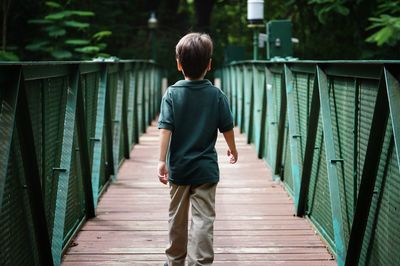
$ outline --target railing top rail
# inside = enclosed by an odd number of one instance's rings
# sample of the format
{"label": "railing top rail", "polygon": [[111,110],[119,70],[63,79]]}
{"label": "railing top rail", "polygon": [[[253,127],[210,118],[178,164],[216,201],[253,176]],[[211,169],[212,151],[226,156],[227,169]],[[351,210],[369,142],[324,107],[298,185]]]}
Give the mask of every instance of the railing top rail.
{"label": "railing top rail", "polygon": [[260,60],[243,60],[239,61],[233,61],[225,66],[243,64],[247,64],[251,63],[256,64],[365,64],[379,65],[384,64],[400,64],[400,60],[284,60],[280,61]]}
{"label": "railing top rail", "polygon": [[155,64],[157,63],[153,60],[147,60],[143,59],[135,60],[131,59],[133,60],[116,60],[110,61],[106,60],[102,61],[91,60],[75,61],[14,61],[0,61],[0,66],[19,66],[46,65],[63,65],[84,64],[90,64],[119,63],[146,63]]}

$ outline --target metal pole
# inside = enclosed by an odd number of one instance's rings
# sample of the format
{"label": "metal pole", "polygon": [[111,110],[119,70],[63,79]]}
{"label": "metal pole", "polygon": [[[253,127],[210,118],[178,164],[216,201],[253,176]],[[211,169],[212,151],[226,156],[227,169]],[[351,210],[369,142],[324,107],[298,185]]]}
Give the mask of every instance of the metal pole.
{"label": "metal pole", "polygon": [[257,27],[254,27],[253,32],[253,60],[258,60],[258,39],[259,31]]}
{"label": "metal pole", "polygon": [[155,62],[157,60],[156,49],[156,36],[155,29],[151,29],[150,31],[151,47],[151,60],[152,58]]}

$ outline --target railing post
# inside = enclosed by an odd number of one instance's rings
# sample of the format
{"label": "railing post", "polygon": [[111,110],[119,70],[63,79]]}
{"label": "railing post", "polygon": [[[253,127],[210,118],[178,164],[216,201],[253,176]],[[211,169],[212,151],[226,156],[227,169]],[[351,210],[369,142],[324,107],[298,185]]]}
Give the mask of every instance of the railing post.
{"label": "railing post", "polygon": [[256,146],[257,154],[260,159],[263,157],[263,150],[265,142],[264,134],[265,130],[266,108],[265,109],[266,103],[266,93],[265,78],[265,74],[260,75],[259,71],[257,66],[253,65],[253,108],[252,130],[253,134],[254,142]]}
{"label": "railing post", "polygon": [[284,71],[282,71],[281,81],[280,92],[280,103],[279,118],[277,135],[276,157],[274,170],[274,174],[277,175],[282,175],[282,170],[281,172],[282,164],[283,149],[284,143],[285,130],[286,116],[287,108],[286,93],[285,86]]}
{"label": "railing post", "polygon": [[387,89],[387,71],[384,67],[384,69],[379,82],[378,93],[376,99],[375,106],[369,137],[361,179],[356,207],[351,230],[346,260],[346,265],[358,265],[366,227],[374,190],[377,173],[379,165],[382,148],[385,136],[386,128],[389,114],[388,93],[391,89]]}
{"label": "railing post", "polygon": [[315,73],[312,96],[308,123],[306,144],[303,165],[302,169],[301,178],[300,190],[298,196],[298,203],[296,213],[297,216],[301,216],[304,215],[307,199],[311,174],[314,155],[316,138],[318,126],[318,122],[320,109],[319,92],[318,85],[317,74]]}
{"label": "railing post", "polygon": [[126,79],[129,78],[128,70],[127,70],[129,65],[127,63],[123,63],[120,67],[120,73],[122,73],[122,77],[120,77],[120,78],[122,85],[123,94],[122,95],[122,101],[121,120],[121,124],[122,144],[123,154],[124,158],[128,159],[130,156],[130,145],[129,141],[128,120],[128,106],[129,88],[129,84]]}
{"label": "railing post", "polygon": [[337,164],[340,163],[338,158],[336,158],[334,140],[333,135],[331,114],[330,107],[328,86],[326,74],[324,72],[318,65],[317,67],[317,76],[321,109],[322,121],[324,136],[324,142],[326,157],[326,164],[328,176],[328,181],[329,187],[331,208],[334,233],[334,237],[338,264],[340,266],[344,265],[345,257],[346,256],[345,251],[346,250],[344,237],[343,222],[340,197],[339,182],[337,172]]}
{"label": "railing post", "polygon": [[17,105],[18,93],[20,87],[21,77],[21,71],[18,67],[13,69],[9,68],[5,71],[8,71],[7,76],[9,76],[9,82],[6,83],[6,87],[3,88],[3,98],[0,102],[0,146],[1,146],[0,153],[0,213],[2,209],[3,196],[8,169],[9,158],[14,126]]}
{"label": "railing post", "polygon": [[300,189],[300,161],[298,149],[299,149],[301,135],[299,134],[295,116],[294,88],[293,81],[293,75],[291,70],[285,63],[284,68],[284,72],[285,84],[287,103],[287,111],[289,127],[289,138],[288,143],[290,150],[291,166],[290,164],[292,179],[293,177],[294,195],[294,200],[295,210],[298,206],[298,197]]}
{"label": "railing post", "polygon": [[[275,96],[273,85],[273,76],[268,66],[265,67],[266,91],[266,97],[267,115],[267,119],[266,121],[268,129],[264,129],[268,132],[268,143],[267,148],[268,146],[267,157],[270,165],[275,167],[276,157],[277,131],[277,122],[275,117],[276,113],[274,102]],[[275,172],[275,169],[272,170]]]}
{"label": "railing post", "polygon": [[399,80],[394,77],[386,68],[384,68],[385,80],[388,98],[389,108],[390,110],[392,126],[394,139],[394,143],[396,148],[397,156],[397,164],[400,169],[400,84]]}
{"label": "railing post", "polygon": [[106,103],[107,77],[107,66],[108,65],[104,64],[101,69],[99,75],[99,85],[97,99],[96,121],[95,126],[95,135],[90,139],[94,142],[93,144],[92,169],[91,168],[92,180],[92,184],[93,202],[94,208],[97,208],[101,172],[101,168],[102,156],[106,157],[106,150],[103,150],[104,135],[104,131]]}
{"label": "railing post", "polygon": [[247,65],[243,65],[244,83],[243,101],[244,103],[244,117],[243,115],[244,123],[244,132],[246,132],[247,136],[247,143],[249,144],[253,141],[252,138],[252,117],[253,101],[253,97],[254,83],[253,76],[251,72],[251,66]]}
{"label": "railing post", "polygon": [[58,178],[55,209],[52,237],[52,250],[54,265],[61,265],[61,257],[63,242],[65,219],[69,186],[70,168],[73,149],[74,129],[75,125],[77,96],[77,91],[79,79],[79,69],[77,65],[75,65],[70,74],[70,78],[68,83],[67,100],[65,112],[62,143],[60,164],[59,168],[55,168],[54,170],[59,172]]}
{"label": "railing post", "polygon": [[32,122],[30,118],[29,108],[22,75],[20,73],[19,90],[16,120],[16,127],[18,134],[18,138],[23,168],[29,201],[34,233],[39,255],[39,258],[41,265],[53,265],[53,260],[50,240],[48,232],[48,226],[44,206],[42,187],[40,179],[41,179],[37,162],[32,126]]}
{"label": "railing post", "polygon": [[[83,86],[78,86],[77,90],[76,117],[77,135],[80,157],[80,161],[82,172],[82,176],[84,187],[85,201],[86,209],[86,213],[88,217],[95,217],[95,205],[93,199],[93,188],[91,176],[91,172],[89,160],[88,142],[86,125],[85,118],[85,110],[84,101]],[[81,78],[81,82],[84,82]]]}
{"label": "railing post", "polygon": [[112,134],[113,142],[112,146],[113,156],[113,167],[114,169],[113,180],[116,180],[120,163],[119,157],[120,151],[121,134],[123,129],[123,100],[124,92],[123,79],[124,75],[122,66],[118,64],[116,73],[117,77],[117,82],[115,90],[116,90],[114,110],[114,116],[112,119],[113,124],[112,128],[113,128]]}
{"label": "railing post", "polygon": [[239,79],[238,74],[236,70],[236,66],[232,66],[230,67],[231,75],[230,73],[231,78],[232,94],[233,99],[232,100],[232,109],[234,121],[234,123],[237,127],[238,123],[238,80]]}

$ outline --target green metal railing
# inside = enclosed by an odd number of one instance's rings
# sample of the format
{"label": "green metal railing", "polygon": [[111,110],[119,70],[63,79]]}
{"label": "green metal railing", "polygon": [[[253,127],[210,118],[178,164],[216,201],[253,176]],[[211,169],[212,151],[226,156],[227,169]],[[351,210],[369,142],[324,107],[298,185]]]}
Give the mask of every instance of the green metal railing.
{"label": "green metal railing", "polygon": [[124,158],[128,158],[131,149],[158,111],[161,94],[161,70],[154,64],[147,61],[120,61],[116,62],[54,62],[11,64],[0,64],[0,240],[0,265],[60,265],[62,254],[73,236],[87,218],[94,217],[99,197],[111,180],[116,178],[119,167]]}
{"label": "green metal railing", "polygon": [[244,61],[230,64],[222,69],[222,87],[229,97],[236,124],[245,132],[249,143],[254,143],[260,158],[264,158],[271,167],[276,178],[282,180],[289,193],[293,198],[295,211],[298,216],[306,215],[337,256],[338,265],[400,265],[400,172],[400,61],[306,61],[286,62]]}

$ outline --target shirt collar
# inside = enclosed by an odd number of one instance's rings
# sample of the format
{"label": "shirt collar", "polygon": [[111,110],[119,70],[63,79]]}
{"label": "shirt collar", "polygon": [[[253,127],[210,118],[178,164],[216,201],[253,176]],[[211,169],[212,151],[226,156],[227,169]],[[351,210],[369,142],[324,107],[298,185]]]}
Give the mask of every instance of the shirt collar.
{"label": "shirt collar", "polygon": [[193,88],[200,88],[212,85],[212,83],[207,79],[204,79],[200,80],[180,80],[176,82],[173,86],[177,86],[182,87],[180,86],[184,87],[189,86]]}

